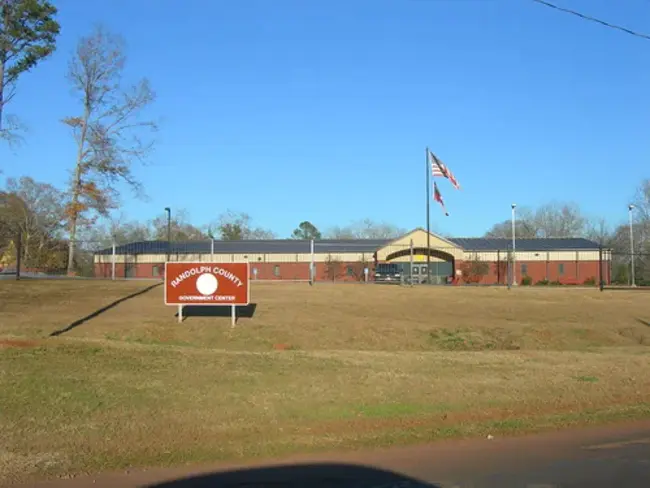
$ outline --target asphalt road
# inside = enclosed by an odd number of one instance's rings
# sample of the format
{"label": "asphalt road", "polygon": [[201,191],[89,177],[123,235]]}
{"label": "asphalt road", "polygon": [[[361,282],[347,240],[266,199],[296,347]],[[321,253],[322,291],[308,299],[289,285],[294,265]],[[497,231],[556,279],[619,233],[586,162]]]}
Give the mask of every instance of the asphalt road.
{"label": "asphalt road", "polygon": [[180,488],[195,487],[287,487],[398,488],[430,487],[434,488],[650,488],[650,420],[636,423],[513,438],[480,439],[442,442],[430,445],[318,456],[303,456],[271,462],[264,465],[215,466],[192,470],[184,469],[163,469],[105,474],[93,477],[33,484],[28,485],[36,488],[122,487]]}

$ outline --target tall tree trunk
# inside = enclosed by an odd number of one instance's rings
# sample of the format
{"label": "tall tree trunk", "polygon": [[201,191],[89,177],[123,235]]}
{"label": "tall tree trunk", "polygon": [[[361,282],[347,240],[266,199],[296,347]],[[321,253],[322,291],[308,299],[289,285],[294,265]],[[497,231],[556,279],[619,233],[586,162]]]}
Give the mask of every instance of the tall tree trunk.
{"label": "tall tree trunk", "polygon": [[78,219],[80,214],[79,205],[80,196],[82,191],[82,181],[84,157],[84,150],[87,134],[88,122],[90,115],[90,108],[86,105],[78,142],[78,149],[76,165],[72,185],[72,193],[70,213],[70,231],[68,251],[68,262],[67,273],[69,275],[74,273],[74,259],[76,248],[76,239],[78,227]]}
{"label": "tall tree trunk", "polygon": [[72,195],[70,211],[70,230],[68,252],[68,261],[67,272],[69,276],[74,273],[74,257],[76,249],[77,223],[78,223],[79,211],[78,207],[81,190],[81,159],[77,160],[73,182]]}
{"label": "tall tree trunk", "polygon": [[[5,73],[7,58],[7,52],[3,49],[0,53],[0,133],[2,132],[3,120],[3,111],[5,100],[4,101],[5,79]],[[4,18],[2,20],[2,25],[5,30],[9,22],[9,16],[8,9],[6,9]]]}
{"label": "tall tree trunk", "polygon": [[5,78],[4,80],[5,67],[6,59],[5,61],[6,56],[5,52],[0,52],[0,133],[2,130],[3,114],[4,98]]}

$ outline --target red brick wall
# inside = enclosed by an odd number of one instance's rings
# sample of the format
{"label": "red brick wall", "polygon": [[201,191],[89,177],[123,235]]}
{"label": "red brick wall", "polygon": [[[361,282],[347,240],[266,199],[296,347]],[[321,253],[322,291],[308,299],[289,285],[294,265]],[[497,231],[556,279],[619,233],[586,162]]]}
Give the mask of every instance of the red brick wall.
{"label": "red brick wall", "polygon": [[[552,261],[548,262],[542,261],[516,262],[516,279],[520,283],[523,276],[522,265],[527,265],[527,275],[531,277],[534,283],[546,279],[553,281],[559,280],[562,284],[583,284],[586,279],[593,277],[597,282],[599,278],[598,267],[598,261]],[[258,269],[257,280],[309,280],[309,263],[267,263],[251,263],[251,279],[254,279],[253,268]],[[133,268],[133,272],[129,277],[138,278],[163,278],[164,263],[151,264],[147,263],[138,264],[126,265]],[[507,274],[505,266],[501,265],[501,272],[498,272],[497,263],[490,263],[490,272],[478,284],[506,284]],[[358,267],[358,261],[348,263],[341,263],[340,274],[336,281],[358,281],[358,277],[348,275],[347,270],[348,265]],[[95,264],[95,276],[111,278],[111,264]],[[316,263],[316,281],[329,281],[326,263]],[[116,278],[127,278],[124,264],[117,263],[116,268]],[[603,279],[606,283],[610,283],[609,268],[605,262],[603,268]],[[560,276],[558,267],[561,262],[564,266],[564,272]],[[461,268],[463,261],[456,261],[456,270]],[[158,267],[159,275],[155,277],[153,271],[154,266]],[[455,282],[462,285],[462,280],[456,278]],[[373,280],[372,265],[369,278]],[[278,272],[276,276],[276,265]]]}
{"label": "red brick wall", "polygon": [[[594,278],[597,284],[599,277],[599,261],[594,261],[518,261],[516,264],[516,279],[519,284],[524,274],[521,268],[526,267],[526,275],[532,278],[533,283],[547,279],[550,281],[558,281],[564,284],[583,284],[588,278]],[[489,274],[483,277],[479,284],[506,284],[507,276],[507,267],[502,263],[499,271],[497,263],[491,263]],[[609,275],[604,264],[603,269],[603,279],[605,283],[609,283]],[[463,261],[457,261],[457,269],[461,269]],[[560,264],[563,264],[563,273],[560,274]],[[455,280],[461,285],[462,280]]]}
{"label": "red brick wall", "polygon": [[[255,279],[253,268],[257,269],[257,274],[256,279],[261,280],[309,280],[309,263],[274,263],[266,262],[264,263],[251,263],[250,268],[251,272],[250,276],[251,280]],[[134,271],[127,277],[138,278],[163,278],[164,268],[164,263],[157,263],[155,264],[149,263],[133,264],[126,264]],[[358,281],[356,277],[347,275],[347,265],[359,266],[357,262],[351,262],[349,263],[341,263],[340,275],[335,281]],[[111,264],[95,264],[95,277],[100,277],[111,278]],[[329,279],[325,263],[316,263],[316,281],[328,281]],[[116,278],[126,278],[125,265],[121,263],[116,263]],[[158,266],[159,272],[159,276],[154,276],[154,266]]]}

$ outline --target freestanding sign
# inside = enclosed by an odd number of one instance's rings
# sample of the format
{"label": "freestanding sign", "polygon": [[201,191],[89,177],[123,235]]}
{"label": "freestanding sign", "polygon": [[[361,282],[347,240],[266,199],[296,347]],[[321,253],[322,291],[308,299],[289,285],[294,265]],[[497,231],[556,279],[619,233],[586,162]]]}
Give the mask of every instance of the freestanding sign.
{"label": "freestanding sign", "polygon": [[231,306],[232,325],[236,319],[236,305],[249,305],[250,299],[249,274],[249,263],[166,262],[165,267],[165,305],[178,305],[178,312],[179,322],[182,322],[182,306],[187,305],[214,306]]}

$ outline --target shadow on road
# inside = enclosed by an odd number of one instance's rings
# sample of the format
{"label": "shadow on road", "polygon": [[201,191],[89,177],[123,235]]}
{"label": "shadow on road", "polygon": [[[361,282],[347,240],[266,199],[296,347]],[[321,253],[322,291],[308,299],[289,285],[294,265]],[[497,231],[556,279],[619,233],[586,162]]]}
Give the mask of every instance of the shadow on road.
{"label": "shadow on road", "polygon": [[213,487],[236,488],[260,488],[264,487],[285,488],[297,488],[301,487],[320,488],[393,488],[440,488],[439,486],[424,482],[393,472],[359,465],[326,463],[322,464],[288,465],[260,468],[245,469],[207,474],[163,482],[158,484],[146,485],[146,488],[202,488]]}
{"label": "shadow on road", "polygon": [[50,334],[50,337],[55,337],[68,332],[103,313],[128,300],[143,294],[161,285],[163,283],[157,283],[155,284],[126,296],[119,299],[107,305],[84,317],[73,322],[64,328],[55,331]]}

